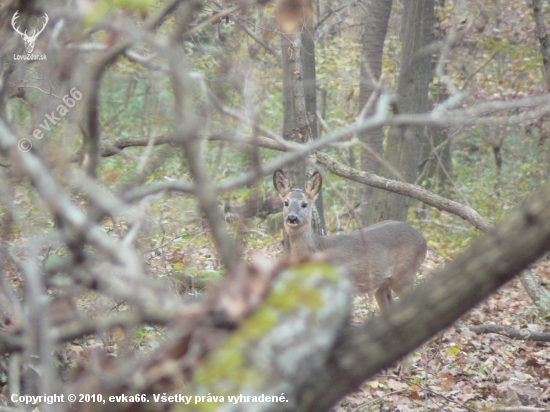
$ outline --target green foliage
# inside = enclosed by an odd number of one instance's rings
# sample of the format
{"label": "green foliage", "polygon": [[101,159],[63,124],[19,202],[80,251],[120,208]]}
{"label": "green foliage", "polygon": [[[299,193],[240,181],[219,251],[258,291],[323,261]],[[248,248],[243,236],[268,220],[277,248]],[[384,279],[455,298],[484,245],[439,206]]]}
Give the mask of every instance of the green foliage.
{"label": "green foliage", "polygon": [[100,22],[107,16],[121,10],[133,11],[143,13],[154,10],[152,9],[158,2],[155,0],[99,0],[94,3],[92,8],[87,14],[84,20],[85,25],[91,26]]}
{"label": "green foliage", "polygon": [[[546,179],[548,156],[548,147],[540,146],[529,136],[525,135],[518,126],[513,127],[509,126],[492,131],[496,137],[503,133],[502,165],[500,173],[496,166],[492,146],[493,138],[487,135],[487,130],[480,128],[468,130],[457,136],[452,152],[453,162],[453,179],[455,183],[450,194],[452,199],[476,209],[486,219],[495,224],[502,219],[540,185],[544,183]],[[423,231],[432,247],[436,248],[437,253],[447,258],[453,258],[455,253],[465,248],[472,238],[481,234],[461,219],[433,209],[425,208],[429,220],[436,225],[426,225],[416,218],[414,209],[409,216],[416,226],[425,227]]]}
{"label": "green foliage", "polygon": [[[218,281],[223,277],[223,272],[216,270],[201,270],[192,267],[188,267],[180,262],[173,264],[174,270],[168,273],[167,276],[174,285],[174,288],[181,293],[185,292],[186,294],[193,295],[200,294],[206,287],[209,282]],[[165,275],[159,275],[160,279]]]}
{"label": "green foliage", "polygon": [[[360,47],[359,38],[353,39],[348,36],[335,36],[327,38],[325,44],[316,55],[316,79],[318,87],[326,90],[329,102],[327,108],[326,120],[331,129],[341,127],[353,120],[358,112],[357,99],[359,95],[359,84],[357,80],[359,76]],[[346,53],[341,52],[346,49]]]}
{"label": "green foliage", "polygon": [[[525,135],[520,126],[511,126],[495,133],[504,135],[503,166],[500,175],[496,174],[490,140],[486,128],[465,128],[453,139],[454,186],[449,194],[453,199],[470,205],[490,221],[497,222],[545,179],[548,150],[546,146],[537,147],[535,139]],[[277,131],[282,123],[281,70],[269,54],[261,53],[251,57],[248,48],[255,42],[234,25],[222,23],[219,28],[208,27],[183,44],[192,71],[201,74],[214,89],[224,104],[237,110],[245,109],[264,127]],[[166,135],[174,128],[170,108],[173,104],[171,86],[164,76],[148,78],[142,75],[143,67],[122,59],[117,65],[109,70],[101,85],[100,112],[103,136],[106,140],[134,136]],[[454,81],[461,84],[485,63],[467,84],[475,84],[482,96],[499,93],[495,98],[520,90],[532,90],[534,82],[540,80],[541,59],[535,43],[528,38],[517,40],[518,33],[503,33],[498,36],[480,36],[476,45],[480,58],[472,59],[468,47],[457,47],[450,58],[448,71]],[[328,93],[326,121],[333,130],[349,123],[357,113],[360,37],[349,30],[327,37],[317,51],[317,85]],[[435,210],[425,209],[419,216],[418,205],[411,210],[410,221],[425,233],[432,247],[444,257],[451,258],[479,233],[461,220]],[[350,204],[357,205],[358,191],[354,184],[334,176],[328,176],[337,193],[327,189],[324,194],[327,225],[331,233],[341,230],[350,231],[359,227],[340,198],[347,197]],[[249,154],[239,145],[227,144],[220,154],[219,142],[208,142],[204,154],[209,167],[217,172],[216,179],[229,177],[251,167]],[[125,148],[126,157],[118,156],[103,159],[99,174],[102,182],[113,188],[135,175],[143,148]],[[386,84],[392,84],[398,72],[399,37],[391,26],[386,41],[386,53],[383,70]],[[152,181],[184,177],[185,167],[180,151],[175,149],[147,180]],[[221,133],[250,133],[248,126],[213,112],[213,131]],[[29,105],[13,98],[9,103],[11,114],[18,125],[30,122]],[[178,214],[168,213],[168,218],[181,224],[195,207],[192,202],[179,196]],[[122,1],[109,7],[137,10],[154,5],[151,1]],[[225,194],[224,201],[239,205],[249,194],[249,187]],[[268,222],[255,221],[254,225],[277,233],[278,216],[272,216]],[[55,128],[44,142],[55,145],[64,140],[62,128]],[[28,190],[28,211],[32,217],[39,213],[34,191]],[[270,177],[265,177],[262,187],[262,197],[272,193]],[[274,151],[261,149],[262,161],[268,161],[279,155]],[[257,237],[250,244],[260,248],[273,239]],[[198,87],[196,93],[199,114],[206,103]],[[440,11],[440,19],[446,19],[453,8]],[[80,138],[70,137],[75,150],[80,146]],[[204,242],[198,236],[191,241],[198,247],[202,247]],[[40,96],[29,92],[26,100],[31,103]],[[200,18],[208,18],[213,11],[206,7]],[[465,70],[455,65],[461,62],[471,66]],[[224,42],[219,42],[217,31],[225,36]],[[211,270],[191,267],[192,271]],[[274,11],[269,8],[265,10],[267,16]],[[355,149],[357,159],[359,149]]]}
{"label": "green foliage", "polygon": [[141,346],[146,342],[150,348],[153,349],[158,346],[157,336],[154,329],[150,327],[144,326],[135,330],[131,339],[133,345],[137,347]]}

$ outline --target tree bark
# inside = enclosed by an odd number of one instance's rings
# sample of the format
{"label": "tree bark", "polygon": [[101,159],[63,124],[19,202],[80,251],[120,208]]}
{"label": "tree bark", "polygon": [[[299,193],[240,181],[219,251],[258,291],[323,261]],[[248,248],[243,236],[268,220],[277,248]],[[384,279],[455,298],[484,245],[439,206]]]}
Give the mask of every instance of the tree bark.
{"label": "tree bark", "polygon": [[[370,1],[369,8],[369,13],[362,36],[362,58],[360,68],[360,109],[364,110],[366,103],[370,104],[364,114],[368,116],[373,114],[376,106],[376,100],[368,102],[376,88],[376,84],[379,80],[381,75],[384,44],[392,7],[392,0]],[[381,127],[363,133],[361,137],[363,144],[361,148],[361,169],[368,172],[378,174],[381,164],[379,159],[383,157],[383,128]],[[365,226],[375,223],[368,220],[368,213],[369,201],[374,190],[369,186],[361,185],[360,190],[361,218]]]}
{"label": "tree bark", "polygon": [[[420,182],[428,189],[434,192],[443,193],[448,189],[452,181],[451,178],[452,169],[451,144],[449,129],[445,127],[434,127],[428,131],[428,138],[423,145],[421,160],[419,167],[422,170]],[[432,87],[432,109],[437,105],[444,103],[449,97],[449,92],[445,86],[440,81]],[[445,75],[447,62],[437,62],[432,62],[432,72],[436,76]],[[436,12],[436,21],[435,26],[438,28],[437,37],[434,32],[434,41],[444,40],[444,33],[441,29],[441,20]],[[436,5],[437,10],[443,10],[445,7],[445,0],[436,0]],[[437,64],[441,64],[440,72],[435,73]]]}
{"label": "tree bark", "polygon": [[540,0],[533,0],[531,1],[535,21],[536,25],[536,35],[539,41],[541,48],[541,53],[543,61],[544,69],[544,77],[546,82],[547,88],[550,86],[550,36],[547,34]]}
{"label": "tree bark", "polygon": [[[293,72],[295,55],[293,45],[289,37],[281,34],[282,57],[283,79],[283,130],[282,135],[285,140],[303,144],[303,142],[294,131],[297,124],[297,118],[294,94],[294,77]],[[284,171],[293,182],[301,188],[305,184],[306,166],[305,161],[298,161]]]}
{"label": "tree bark", "polygon": [[[315,64],[315,44],[311,22],[305,20],[296,33],[292,43],[287,36],[282,35],[283,73],[283,138],[299,143],[306,143],[312,139],[317,138],[317,118]],[[296,187],[304,188],[306,175],[312,173],[312,166],[315,162],[315,156],[312,155],[308,165],[305,159],[296,162],[287,169],[289,177]],[[316,200],[316,206],[314,224],[316,232],[322,234],[326,233],[323,208],[322,193],[320,192]]]}
{"label": "tree bark", "polygon": [[[285,140],[300,143],[302,142],[296,140],[297,137],[294,132],[296,121],[296,114],[294,94],[294,79],[293,72],[295,55],[292,43],[288,36],[281,34],[282,59],[283,79],[283,88],[282,92],[283,98],[283,128],[282,135]],[[300,160],[285,168],[285,172],[292,182],[300,187],[305,184],[306,166],[305,161]],[[285,231],[283,243],[284,251],[287,256],[290,255],[290,245],[288,237]]]}
{"label": "tree bark", "polygon": [[[431,59],[427,56],[418,57],[417,54],[420,49],[432,42],[433,38],[434,16],[434,0],[412,0],[405,3],[404,9],[401,69],[398,81],[398,93],[399,99],[397,106],[400,113],[423,113],[428,111],[428,90],[431,77]],[[398,170],[405,181],[411,183],[415,182],[418,172],[418,164],[424,138],[424,127],[391,127],[386,144],[386,152],[384,158],[387,164],[383,165],[380,174],[387,177],[396,177],[392,170]],[[410,198],[379,191],[375,191],[368,215],[368,222],[376,222],[388,219],[406,221]]]}

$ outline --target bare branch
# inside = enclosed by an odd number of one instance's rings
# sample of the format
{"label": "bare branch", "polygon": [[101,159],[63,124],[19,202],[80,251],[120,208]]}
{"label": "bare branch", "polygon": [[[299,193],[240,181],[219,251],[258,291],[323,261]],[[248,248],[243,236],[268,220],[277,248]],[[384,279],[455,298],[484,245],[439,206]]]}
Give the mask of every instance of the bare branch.
{"label": "bare branch", "polygon": [[[377,188],[408,196],[421,201],[429,205],[456,215],[466,220],[479,230],[486,232],[491,229],[492,225],[471,208],[451,200],[432,193],[419,186],[389,179],[370,173],[357,170],[339,162],[331,156],[321,152],[316,152],[317,162],[322,164],[333,173],[342,177]],[[283,157],[262,167],[262,174],[266,175],[272,173],[278,168],[295,159],[296,153],[311,147],[315,142],[308,145],[286,144],[294,148],[289,154],[295,154],[289,157]],[[261,146],[277,150],[286,150],[288,149],[270,139],[258,136],[255,143]],[[229,190],[240,186],[245,180],[245,176],[221,183],[218,187],[219,191]],[[249,143],[249,140],[242,139],[242,143]],[[225,137],[216,136],[221,140]]]}
{"label": "bare branch", "polygon": [[221,260],[227,270],[237,270],[238,258],[234,241],[228,234],[225,228],[225,222],[218,208],[216,187],[212,183],[209,171],[202,159],[202,142],[199,136],[200,125],[196,116],[194,107],[193,82],[185,70],[187,64],[183,57],[173,53],[172,46],[154,39],[144,38],[144,40],[152,44],[166,59],[170,67],[173,78],[173,89],[176,101],[175,114],[178,124],[173,134],[178,137],[179,141],[183,148],[190,172],[195,184],[195,193],[201,208],[205,214],[211,226],[213,238],[220,253]]}
{"label": "bare branch", "polygon": [[550,333],[537,332],[525,331],[520,331],[515,329],[511,327],[501,325],[491,324],[473,325],[457,324],[457,327],[466,328],[478,334],[494,333],[505,336],[512,339],[522,340],[537,341],[541,341],[550,342]]}
{"label": "bare branch", "polygon": [[224,18],[225,17],[230,15],[235,12],[239,9],[240,5],[235,5],[223,10],[222,10],[213,14],[207,19],[201,23],[189,30],[183,35],[187,37],[199,32],[205,28]]}
{"label": "bare branch", "polygon": [[[151,287],[151,281],[145,275],[141,264],[142,260],[138,253],[130,246],[116,241],[104,233],[100,227],[88,219],[77,206],[73,204],[69,198],[34,152],[22,152],[17,149],[17,138],[3,118],[0,118],[0,151],[6,154],[11,154],[13,163],[18,164],[21,169],[30,179],[39,194],[52,213],[64,222],[65,226],[76,233],[78,237],[85,240],[103,252],[114,262],[122,266],[123,274],[117,281],[121,288],[119,292],[126,292],[125,297],[129,299],[145,313],[154,314],[160,311],[178,313],[182,304],[177,298],[166,293],[160,293],[159,287]],[[103,274],[105,281],[115,281],[115,279]]]}
{"label": "bare branch", "polygon": [[238,16],[232,16],[232,20],[236,22],[239,27],[250,37],[266,50],[270,54],[275,58],[279,66],[281,66],[281,58],[280,54],[275,51],[270,45],[266,43],[261,39],[253,32],[246,26],[246,21],[242,22]]}

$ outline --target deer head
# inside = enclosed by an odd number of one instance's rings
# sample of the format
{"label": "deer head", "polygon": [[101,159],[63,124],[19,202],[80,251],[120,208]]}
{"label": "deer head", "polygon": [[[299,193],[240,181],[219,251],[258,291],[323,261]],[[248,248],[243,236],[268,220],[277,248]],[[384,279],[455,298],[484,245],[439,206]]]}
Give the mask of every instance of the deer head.
{"label": "deer head", "polygon": [[16,21],[18,17],[18,12],[17,10],[12,19],[12,26],[17,33],[20,34],[25,43],[25,47],[27,54],[32,54],[35,44],[35,42],[38,36],[45,28],[49,20],[48,14],[44,13],[44,22],[42,27],[40,30],[34,29],[31,35],[28,35],[26,29],[23,33],[19,30],[19,26],[16,27]]}

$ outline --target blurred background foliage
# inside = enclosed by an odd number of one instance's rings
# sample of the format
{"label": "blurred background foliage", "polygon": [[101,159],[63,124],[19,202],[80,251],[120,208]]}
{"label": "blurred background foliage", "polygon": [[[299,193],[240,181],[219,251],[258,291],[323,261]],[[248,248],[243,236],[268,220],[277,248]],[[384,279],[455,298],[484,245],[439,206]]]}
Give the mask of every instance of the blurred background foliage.
{"label": "blurred background foliage", "polygon": [[[265,128],[280,133],[282,122],[282,71],[275,58],[239,27],[242,23],[278,53],[282,53],[274,19],[275,4],[250,9],[231,18],[198,25],[220,11],[215,2],[206,1],[192,28],[193,35],[182,44],[192,73],[206,80],[218,98],[226,106],[244,112]],[[458,17],[452,0],[437,9],[440,36],[447,24],[464,23],[464,34],[450,52],[446,72],[471,104],[476,99],[501,100],[544,92],[542,62],[534,32],[534,23],[527,2],[503,0],[473,3]],[[547,136],[550,126],[546,117],[530,124],[450,127],[452,162],[452,183],[440,193],[473,208],[495,223],[546,180],[550,162]],[[189,275],[201,285],[221,269],[193,199],[182,194],[171,194],[162,200],[149,203],[147,210],[150,226],[146,235],[139,239],[140,246],[161,277],[169,277],[178,288],[190,292],[181,275]],[[344,5],[342,1],[319,2],[316,9],[323,15],[330,9],[339,10],[323,22],[316,40],[318,107],[328,127],[333,130],[353,122],[358,113],[361,16],[363,12],[357,4]],[[173,128],[171,85],[161,71],[153,75],[129,60],[121,59],[108,71],[101,86],[100,117],[104,141],[127,137],[168,135]],[[271,257],[279,251],[282,232],[272,228],[266,211],[247,219],[244,229],[231,219],[231,211],[245,203],[252,190],[258,190],[263,204],[277,203],[270,176],[258,184],[223,194],[221,207],[227,211],[227,220],[235,235],[243,239],[245,256],[259,250]],[[449,260],[479,233],[465,221],[416,202],[410,210],[409,223],[423,231],[435,253]],[[326,189],[324,197],[327,226],[330,233],[354,230],[357,226],[343,199],[355,207],[358,203],[358,190],[356,184],[325,173]],[[240,145],[211,141],[204,146],[206,160],[217,181],[250,167],[248,149]],[[126,148],[122,154],[102,159],[99,178],[108,187],[114,189],[138,171],[143,148]],[[388,90],[395,90],[399,68],[401,3],[395,2],[385,46],[382,82]],[[199,115],[206,116],[204,135],[253,133],[249,124],[197,107]],[[53,225],[28,184],[21,182],[17,196],[27,207],[29,224],[46,230]],[[186,178],[182,173],[184,160],[180,150],[167,150],[166,161],[150,175],[150,180]],[[44,97],[38,92],[27,94],[28,102],[15,98],[9,101],[9,110],[15,124],[22,125],[33,123],[32,100]],[[81,146],[77,138],[67,138],[65,127],[56,127],[41,142],[53,158],[60,146],[76,150]],[[120,2],[127,12],[138,13],[157,7],[159,2],[128,2]],[[125,222],[123,217],[116,221],[107,219],[103,224],[106,231],[114,231]],[[501,145],[502,165],[497,168],[493,149],[496,143]],[[155,249],[164,247],[172,252],[156,263]],[[273,151],[261,148],[262,161],[266,161],[279,155]],[[441,80],[433,78],[431,98],[436,99]],[[348,153],[359,159],[359,146],[352,146]],[[197,82],[197,103],[206,105]],[[178,22],[176,17],[164,22],[167,28]],[[110,12],[101,8],[95,11],[100,14]],[[419,181],[424,185],[430,186],[430,181]]]}

